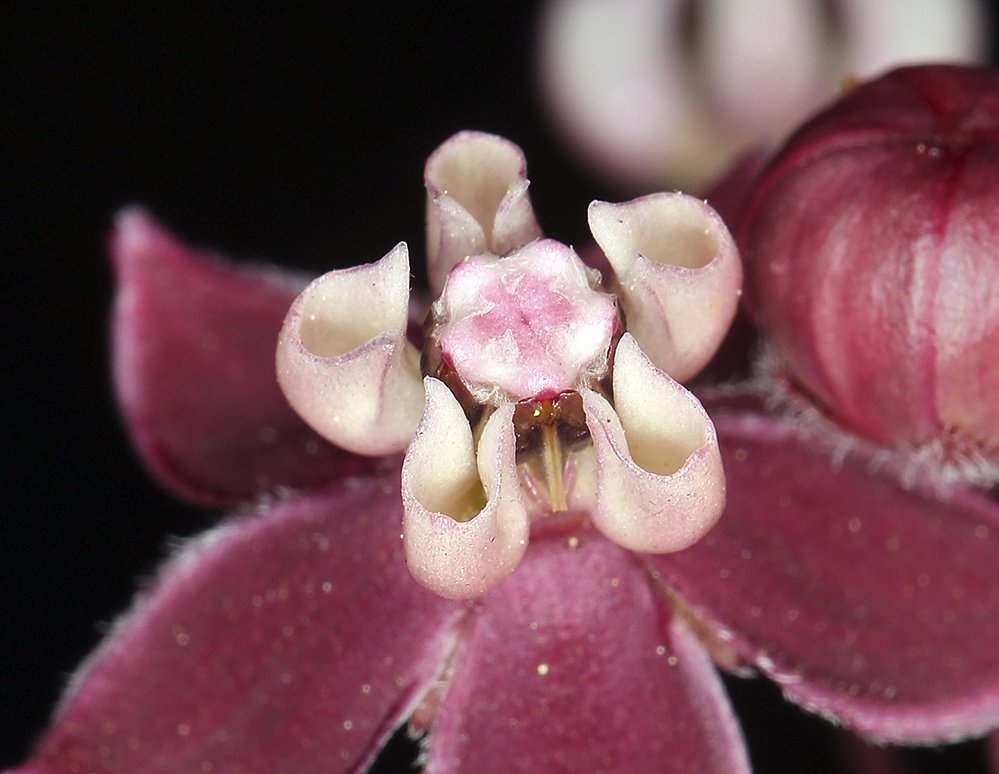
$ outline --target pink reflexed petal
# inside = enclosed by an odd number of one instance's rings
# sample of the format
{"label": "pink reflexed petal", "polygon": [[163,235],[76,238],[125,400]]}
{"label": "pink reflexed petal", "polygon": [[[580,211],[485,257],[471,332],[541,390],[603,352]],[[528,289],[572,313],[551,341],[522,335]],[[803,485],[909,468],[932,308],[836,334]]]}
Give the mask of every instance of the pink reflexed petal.
{"label": "pink reflexed petal", "polygon": [[503,255],[539,237],[541,231],[534,214],[528,191],[526,160],[520,148],[505,138],[480,132],[464,131],[451,137],[435,150],[426,163],[424,177],[427,194],[427,248],[428,276],[432,290],[439,295],[451,268],[464,257],[488,252]]}
{"label": "pink reflexed petal", "polygon": [[514,772],[741,772],[749,770],[740,732],[716,674],[699,645],[678,620],[670,620],[649,585],[647,576],[624,551],[592,534],[570,548],[563,538],[536,541],[515,574],[484,598],[459,649],[453,677],[430,735],[426,772],[432,774]]}
{"label": "pink reflexed petal", "polygon": [[872,739],[903,743],[948,741],[984,732],[999,720],[999,504],[977,493],[952,489],[942,501],[899,487],[890,461],[854,444],[834,460],[813,441],[809,443],[790,422],[743,410],[726,413],[723,404],[709,404],[720,438],[728,483],[728,508],[713,532],[686,552],[648,558],[648,563],[745,657],[778,682],[790,698],[812,711],[834,718]]}
{"label": "pink reflexed petal", "polygon": [[277,349],[277,378],[290,404],[319,433],[337,445],[359,454],[379,455],[403,452],[415,431],[424,404],[418,350],[406,339],[410,272],[407,246],[402,242],[380,260],[372,264],[329,272],[311,283],[294,302],[281,329]]}
{"label": "pink reflexed petal", "polygon": [[735,242],[717,213],[701,200],[680,194],[650,194],[620,205],[593,201],[587,213],[592,234],[613,267],[629,330],[652,361],[681,383],[696,374],[714,354],[731,323],[741,294],[742,268]]}
{"label": "pink reflexed petal", "polygon": [[193,542],[168,563],[157,582],[76,675],[31,765],[44,772],[100,771],[157,773],[190,772],[300,772],[355,771],[371,761],[389,734],[408,716],[436,675],[454,645],[461,609],[413,584],[404,564],[398,534],[399,490],[387,479],[351,480],[336,491],[279,504],[258,517],[231,522]]}
{"label": "pink reflexed petal", "polygon": [[444,597],[462,599],[477,597],[504,580],[518,566],[528,545],[529,524],[516,467],[516,443],[513,424],[513,404],[508,402],[495,411],[486,423],[476,450],[467,418],[450,390],[441,381],[426,377],[426,411],[406,455],[402,475],[404,509],[403,532],[407,562],[414,579]]}
{"label": "pink reflexed petal", "polygon": [[119,281],[113,316],[114,378],[121,406],[135,443],[146,463],[164,484],[184,497],[203,505],[230,505],[251,499],[258,491],[278,486],[309,487],[371,467],[371,463],[331,447],[303,423],[288,405],[273,376],[274,349],[283,316],[303,284],[275,270],[232,266],[211,255],[185,247],[142,210],[135,208],[120,212],[109,245]]}
{"label": "pink reflexed petal", "polygon": [[591,515],[595,525],[609,539],[630,550],[655,553],[681,550],[702,538],[721,516],[725,501],[725,479],[714,429],[704,409],[692,394],[657,368],[645,357],[629,333],[623,336],[617,348],[613,378],[614,409],[605,399],[588,389],[581,392],[596,463],[596,505]]}

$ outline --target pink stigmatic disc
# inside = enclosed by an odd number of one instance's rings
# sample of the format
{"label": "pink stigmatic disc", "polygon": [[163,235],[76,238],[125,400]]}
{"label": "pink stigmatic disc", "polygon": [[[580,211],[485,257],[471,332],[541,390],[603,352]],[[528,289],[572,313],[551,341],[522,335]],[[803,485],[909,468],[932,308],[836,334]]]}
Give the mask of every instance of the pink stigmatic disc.
{"label": "pink stigmatic disc", "polygon": [[593,383],[606,374],[610,346],[618,318],[614,297],[592,288],[589,271],[571,248],[553,240],[537,240],[503,258],[486,255],[469,257],[455,266],[449,275],[441,301],[445,318],[439,339],[443,358],[473,391],[503,392],[502,398],[517,400],[534,397],[543,398]]}

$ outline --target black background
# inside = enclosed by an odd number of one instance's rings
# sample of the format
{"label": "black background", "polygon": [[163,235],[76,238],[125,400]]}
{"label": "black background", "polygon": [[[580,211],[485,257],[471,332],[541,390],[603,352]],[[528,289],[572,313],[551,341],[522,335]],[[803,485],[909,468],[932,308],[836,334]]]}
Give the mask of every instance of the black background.
{"label": "black background", "polygon": [[[169,536],[192,535],[214,522],[218,515],[182,505],[152,482],[135,459],[115,408],[108,374],[107,315],[113,289],[103,243],[113,212],[128,203],[143,203],[185,239],[239,256],[258,256],[313,272],[376,259],[400,240],[409,241],[415,267],[423,254],[422,164],[429,151],[458,128],[481,128],[514,138],[527,152],[535,207],[547,233],[571,244],[586,241],[585,206],[593,198],[619,200],[633,194],[587,174],[544,118],[532,71],[536,5],[495,2],[459,4],[345,2],[304,12],[248,10],[47,10],[9,4],[0,13],[2,44],[3,197],[4,451],[0,541],[0,767],[19,761],[42,728],[71,670],[99,641],[103,626],[128,605],[139,579],[155,571]],[[843,767],[836,732],[781,701],[774,687],[758,681],[728,681],[759,771],[838,771]],[[906,756],[919,771],[970,771],[985,765],[976,745]]]}

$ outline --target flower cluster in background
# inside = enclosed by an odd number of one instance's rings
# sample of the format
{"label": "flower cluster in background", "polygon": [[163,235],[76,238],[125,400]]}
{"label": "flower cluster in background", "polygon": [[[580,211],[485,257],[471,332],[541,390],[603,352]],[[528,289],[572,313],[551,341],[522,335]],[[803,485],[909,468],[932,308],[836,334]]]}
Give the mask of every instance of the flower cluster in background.
{"label": "flower cluster in background", "polygon": [[918,62],[982,62],[987,55],[986,20],[982,6],[972,0],[891,0],[875,3],[858,0],[757,1],[691,0],[549,0],[539,39],[539,76],[555,121],[579,152],[582,161],[625,184],[656,188],[666,185],[702,190],[732,163],[738,154],[760,143],[778,141],[810,113],[833,98],[845,79],[865,79],[902,64]]}

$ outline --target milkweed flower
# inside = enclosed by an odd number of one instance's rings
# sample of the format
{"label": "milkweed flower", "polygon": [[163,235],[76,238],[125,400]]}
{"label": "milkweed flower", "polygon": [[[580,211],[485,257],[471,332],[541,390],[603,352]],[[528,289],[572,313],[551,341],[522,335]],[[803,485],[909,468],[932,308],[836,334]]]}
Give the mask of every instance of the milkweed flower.
{"label": "milkweed flower", "polygon": [[429,277],[440,297],[428,312],[422,356],[407,338],[410,272],[406,245],[400,244],[375,265],[332,272],[316,280],[299,296],[284,324],[278,348],[278,377],[293,408],[330,441],[360,454],[406,453],[402,476],[404,538],[409,566],[418,580],[444,596],[476,598],[505,578],[522,560],[532,531],[574,531],[582,518],[617,544],[634,551],[669,552],[694,544],[716,522],[724,503],[724,479],[713,426],[695,399],[673,379],[688,379],[709,360],[732,320],[739,298],[742,267],[730,236],[718,216],[701,201],[677,194],[656,195],[618,206],[594,201],[589,210],[590,227],[614,270],[606,282],[567,246],[541,236],[527,196],[526,166],[519,148],[495,136],[464,132],[446,143],[427,162]]}
{"label": "milkweed flower", "polygon": [[[491,135],[464,132],[445,143],[427,162],[429,278],[438,298],[417,336],[408,314],[407,249],[399,244],[379,262],[323,276],[307,286],[227,265],[183,246],[140,210],[122,213],[111,244],[121,283],[116,307],[115,342],[121,396],[140,450],[160,479],[201,502],[250,505],[180,550],[75,677],[34,757],[16,771],[355,771],[368,766],[393,730],[406,721],[423,739],[427,771],[744,771],[749,767],[741,735],[712,664],[740,674],[761,670],[804,706],[884,741],[939,741],[981,732],[999,720],[999,520],[993,500],[973,490],[955,489],[943,500],[872,472],[868,447],[853,447],[832,470],[824,443],[793,419],[766,413],[751,392],[716,387],[698,400],[678,384],[703,366],[734,313],[741,271],[728,231],[702,202],[673,194],[590,207],[590,227],[612,271],[601,277],[561,243],[542,238],[527,197],[526,167],[517,146]],[[274,356],[261,357],[256,333],[276,342],[281,385],[316,437],[274,395]],[[232,441],[253,476],[232,470],[220,449]],[[206,379],[225,388],[197,391]]]}

